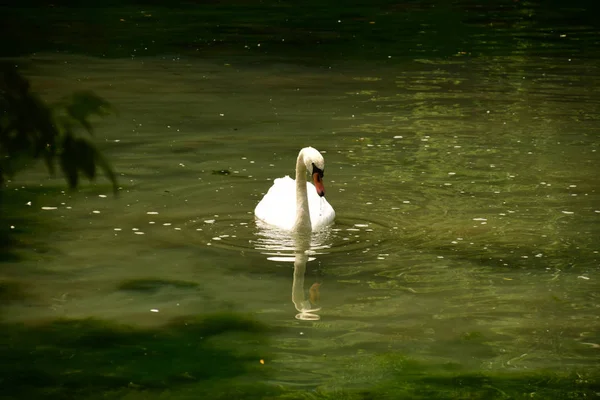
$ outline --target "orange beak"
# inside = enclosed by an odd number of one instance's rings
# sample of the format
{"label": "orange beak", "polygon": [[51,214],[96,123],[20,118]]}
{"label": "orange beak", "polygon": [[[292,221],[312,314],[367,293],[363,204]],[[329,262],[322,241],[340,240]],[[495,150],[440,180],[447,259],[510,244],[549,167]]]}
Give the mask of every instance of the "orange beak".
{"label": "orange beak", "polygon": [[322,182],[322,178],[319,173],[320,172],[316,172],[314,173],[313,174],[313,181],[317,192],[319,196],[323,197],[325,195],[325,191],[324,186]]}

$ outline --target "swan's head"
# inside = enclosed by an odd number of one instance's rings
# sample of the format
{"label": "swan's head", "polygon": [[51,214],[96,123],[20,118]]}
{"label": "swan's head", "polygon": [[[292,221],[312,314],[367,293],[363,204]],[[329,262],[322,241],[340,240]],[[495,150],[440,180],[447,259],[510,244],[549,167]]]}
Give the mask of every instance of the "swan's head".
{"label": "swan's head", "polygon": [[325,191],[323,183],[324,169],[324,159],[319,151],[311,147],[307,147],[302,150],[303,158],[307,170],[311,175],[316,189],[318,194],[322,197],[325,195]]}

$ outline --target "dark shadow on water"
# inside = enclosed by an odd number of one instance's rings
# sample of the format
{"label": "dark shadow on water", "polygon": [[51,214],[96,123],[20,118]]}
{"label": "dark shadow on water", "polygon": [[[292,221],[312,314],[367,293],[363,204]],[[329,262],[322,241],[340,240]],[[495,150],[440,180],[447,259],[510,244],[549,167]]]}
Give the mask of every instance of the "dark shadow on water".
{"label": "dark shadow on water", "polygon": [[175,2],[147,1],[91,1],[69,0],[49,3],[34,1],[1,10],[6,17],[2,24],[5,32],[0,39],[0,45],[7,56],[27,55],[38,52],[64,52],[105,57],[129,57],[164,56],[175,59],[191,57],[239,59],[247,63],[247,56],[260,57],[277,62],[293,62],[325,65],[345,60],[369,60],[388,63],[407,58],[448,57],[478,55],[563,54],[572,50],[567,42],[547,32],[573,32],[578,41],[576,53],[583,55],[594,54],[597,21],[590,9],[598,9],[598,3],[587,0],[534,2],[499,0],[485,2],[465,1],[339,1],[325,2],[313,0],[291,3],[276,1],[183,1]]}

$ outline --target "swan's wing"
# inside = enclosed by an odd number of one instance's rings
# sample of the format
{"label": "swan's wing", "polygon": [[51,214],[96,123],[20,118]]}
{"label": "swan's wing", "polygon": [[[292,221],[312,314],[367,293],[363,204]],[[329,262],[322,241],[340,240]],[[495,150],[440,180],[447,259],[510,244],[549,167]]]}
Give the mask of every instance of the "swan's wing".
{"label": "swan's wing", "polygon": [[312,230],[317,230],[332,224],[335,218],[335,212],[331,205],[327,201],[324,197],[320,197],[317,192],[315,186],[311,183],[307,181],[307,191]]}
{"label": "swan's wing", "polygon": [[[296,217],[296,182],[288,176],[275,179],[274,183],[256,207],[254,212],[256,217],[270,225],[286,230],[291,230],[294,225]],[[315,186],[311,183],[307,181],[307,192],[312,230],[317,230],[332,224],[335,218],[335,212],[332,207],[325,198],[318,195]]]}
{"label": "swan's wing", "polygon": [[296,192],[295,185],[295,181],[288,176],[275,179],[274,183],[256,207],[254,212],[256,217],[269,224],[287,230],[291,230],[295,222],[296,210],[296,200],[295,196]]}

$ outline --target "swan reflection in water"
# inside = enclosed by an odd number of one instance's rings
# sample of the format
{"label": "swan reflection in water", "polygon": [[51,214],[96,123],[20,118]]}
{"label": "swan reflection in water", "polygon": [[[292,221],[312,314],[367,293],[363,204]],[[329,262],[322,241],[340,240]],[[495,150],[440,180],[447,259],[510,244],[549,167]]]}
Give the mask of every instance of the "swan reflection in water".
{"label": "swan reflection in water", "polygon": [[[311,256],[324,242],[323,237],[328,231],[323,229],[334,223],[335,211],[325,198],[325,190],[323,182],[325,163],[322,153],[311,147],[305,147],[299,151],[296,161],[295,180],[287,176],[276,179],[268,191],[257,205],[254,211],[259,229],[259,238],[258,245],[260,250],[275,251],[268,259],[275,261],[294,261],[294,278],[292,288],[292,300],[300,314],[296,315],[297,319],[316,320],[321,318],[315,313],[321,309],[310,301],[318,302],[319,294],[319,284],[311,286],[309,299],[305,299],[304,278],[307,262],[312,260]],[[313,183],[307,182],[307,174],[312,178]]]}
{"label": "swan reflection in water", "polygon": [[316,313],[321,310],[320,303],[320,282],[314,282],[307,291],[305,287],[305,276],[307,263],[316,259],[315,255],[322,254],[329,248],[328,241],[330,234],[327,230],[316,232],[299,233],[283,231],[257,220],[258,232],[258,239],[256,243],[256,248],[267,256],[267,260],[278,262],[294,262],[294,267],[292,289],[292,300],[298,313],[294,318],[302,320],[319,320],[320,316]]}

